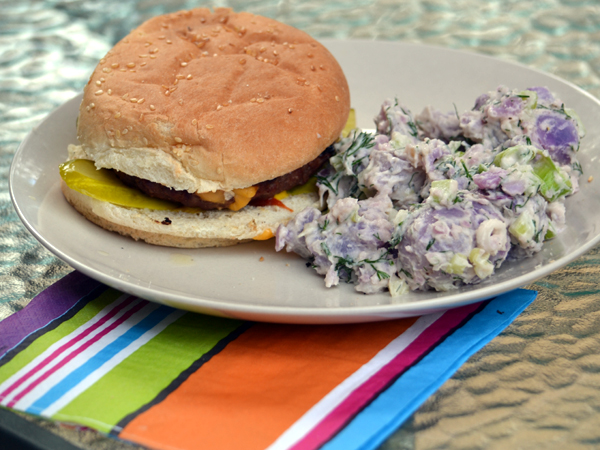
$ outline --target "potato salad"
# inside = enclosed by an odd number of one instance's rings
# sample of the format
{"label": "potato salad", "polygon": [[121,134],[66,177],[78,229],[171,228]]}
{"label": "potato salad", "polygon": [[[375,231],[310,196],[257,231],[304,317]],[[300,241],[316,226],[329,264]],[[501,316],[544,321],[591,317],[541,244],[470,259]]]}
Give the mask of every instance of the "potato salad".
{"label": "potato salad", "polygon": [[316,178],[323,209],[308,208],[276,231],[276,249],[292,251],[307,259],[316,272],[324,276],[326,287],[332,287],[342,282],[353,283],[357,291],[368,294],[388,290],[393,297],[412,290],[448,290],[487,279],[506,261],[529,257],[542,249],[544,241],[558,235],[565,227],[565,198],[576,193],[582,171],[576,155],[585,130],[578,116],[545,87],[536,87],[520,90],[502,86],[475,99],[472,110],[443,112],[430,107],[415,115],[397,100],[386,100],[374,120],[376,132],[369,133],[356,129],[335,144],[335,154]]}

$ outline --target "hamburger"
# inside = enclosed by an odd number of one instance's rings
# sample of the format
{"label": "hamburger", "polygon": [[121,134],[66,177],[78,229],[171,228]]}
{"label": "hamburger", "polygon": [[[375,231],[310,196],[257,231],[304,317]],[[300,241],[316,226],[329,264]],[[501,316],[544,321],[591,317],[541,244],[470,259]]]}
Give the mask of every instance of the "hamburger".
{"label": "hamburger", "polygon": [[88,219],[103,228],[153,244],[189,248],[222,246],[271,237],[279,224],[284,224],[304,208],[315,204],[319,198],[313,190],[301,188],[329,157],[329,148],[338,138],[347,120],[350,102],[348,85],[339,64],[326,48],[302,31],[268,18],[223,8],[212,10],[200,8],[156,17],[144,23],[119,42],[100,61],[84,89],[77,125],[78,145],[69,146],[69,162],[61,168],[63,194],[70,204]]}

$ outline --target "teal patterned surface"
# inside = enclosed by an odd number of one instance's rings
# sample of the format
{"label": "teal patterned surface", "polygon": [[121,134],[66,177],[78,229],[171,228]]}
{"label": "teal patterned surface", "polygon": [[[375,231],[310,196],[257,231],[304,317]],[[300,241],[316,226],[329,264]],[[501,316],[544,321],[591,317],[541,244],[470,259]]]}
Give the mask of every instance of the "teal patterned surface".
{"label": "teal patterned surface", "polygon": [[[199,2],[142,0],[134,1],[16,1],[0,0],[0,320],[26,304],[34,295],[72,270],[38,244],[22,225],[12,207],[8,192],[8,173],[13,154],[28,131],[48,113],[81,90],[96,63],[114,43],[142,21],[154,15],[199,6],[226,6],[268,16],[302,29],[317,38],[372,39],[423,43],[478,52],[514,61],[558,75],[600,98],[600,2],[589,0],[510,0],[506,1],[456,0],[363,0],[333,1],[267,0]],[[547,448],[592,449],[600,446],[600,253],[598,247],[570,265],[530,286],[540,292],[538,300],[507,330],[463,366],[382,448],[386,450],[452,448],[462,449]],[[133,448],[85,430],[68,428],[42,421],[36,423],[85,449]]]}

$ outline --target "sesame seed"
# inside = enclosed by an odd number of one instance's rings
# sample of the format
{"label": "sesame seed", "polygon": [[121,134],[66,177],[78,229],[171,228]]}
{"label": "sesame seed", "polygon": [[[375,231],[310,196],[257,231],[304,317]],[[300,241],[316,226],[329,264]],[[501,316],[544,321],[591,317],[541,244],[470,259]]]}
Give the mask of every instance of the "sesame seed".
{"label": "sesame seed", "polygon": [[147,62],[143,62],[139,65],[142,67],[146,66],[147,64]]}
{"label": "sesame seed", "polygon": [[119,63],[115,63],[111,64],[111,67],[115,69],[119,67]]}
{"label": "sesame seed", "polygon": [[273,53],[275,56],[278,56],[278,54],[277,50],[274,50]]}
{"label": "sesame seed", "polygon": [[309,81],[305,81],[305,83],[303,83],[307,86],[310,85]]}
{"label": "sesame seed", "polygon": [[121,97],[123,100],[127,100],[128,94],[127,92],[126,94],[125,94]]}
{"label": "sesame seed", "polygon": [[295,45],[291,44],[289,46],[290,49],[295,49]]}
{"label": "sesame seed", "polygon": [[150,105],[150,110],[153,111],[156,109],[154,105]]}
{"label": "sesame seed", "polygon": [[186,79],[191,80],[193,78],[191,74],[188,74],[186,78]]}
{"label": "sesame seed", "polygon": [[264,101],[264,99],[263,98],[259,98],[258,100],[257,98],[257,103],[263,103]]}
{"label": "sesame seed", "polygon": [[131,62],[127,64],[126,67],[130,68],[134,68],[135,67],[135,63]]}
{"label": "sesame seed", "polygon": [[266,49],[265,47],[261,47],[260,50],[261,53],[263,53],[267,50]]}
{"label": "sesame seed", "polygon": [[170,91],[168,90],[166,90],[165,93],[166,96],[169,96],[170,95]]}
{"label": "sesame seed", "polygon": [[130,131],[126,128],[124,130],[123,128],[122,134],[125,135]]}
{"label": "sesame seed", "polygon": [[101,60],[100,58],[100,63],[103,64],[107,61],[103,58]]}
{"label": "sesame seed", "polygon": [[185,67],[189,64],[186,62],[181,62],[181,66],[184,67]]}
{"label": "sesame seed", "polygon": [[293,108],[289,108],[288,111],[289,114],[291,114],[293,110],[291,109]]}
{"label": "sesame seed", "polygon": [[114,115],[114,118],[117,119],[121,117],[121,113],[120,112],[116,112]]}
{"label": "sesame seed", "polygon": [[90,110],[90,106],[88,106],[90,105],[86,106],[86,111],[88,111],[89,112]]}
{"label": "sesame seed", "polygon": [[239,63],[242,65],[246,64],[246,59],[243,58],[239,60]]}
{"label": "sesame seed", "polygon": [[104,91],[100,89],[101,90],[97,90],[95,93],[95,95],[98,95],[96,96],[103,94]]}
{"label": "sesame seed", "polygon": [[140,57],[138,58],[147,58],[148,56],[148,54],[143,54],[138,56]]}
{"label": "sesame seed", "polygon": [[183,99],[179,99],[178,101],[179,105],[183,105]]}
{"label": "sesame seed", "polygon": [[106,78],[101,77],[100,80],[103,84],[106,80],[104,79]]}
{"label": "sesame seed", "polygon": [[143,98],[140,99],[136,102],[139,104],[140,104],[144,103],[145,99]]}
{"label": "sesame seed", "polygon": [[317,138],[320,139],[322,137],[318,132],[317,134]]}
{"label": "sesame seed", "polygon": [[144,115],[142,112],[139,117],[139,120],[140,122],[143,121]]}
{"label": "sesame seed", "polygon": [[170,40],[166,40],[167,45],[168,44],[172,44],[172,41]]}
{"label": "sesame seed", "polygon": [[223,107],[223,106],[219,104],[216,109],[217,111],[222,109]]}
{"label": "sesame seed", "polygon": [[179,81],[178,79],[175,79],[173,83],[175,85],[177,85]]}
{"label": "sesame seed", "polygon": [[89,103],[91,104],[89,105],[91,109],[95,108],[96,104],[95,106],[95,103],[91,102],[93,103]]}
{"label": "sesame seed", "polygon": [[183,141],[181,138],[177,137],[174,138],[175,142],[180,143],[184,142]]}
{"label": "sesame seed", "polygon": [[126,69],[123,68],[119,69],[121,72],[125,72],[128,70]]}
{"label": "sesame seed", "polygon": [[152,43],[151,42],[147,42],[143,45],[146,47],[149,47]]}
{"label": "sesame seed", "polygon": [[192,125],[195,125],[193,126],[197,125],[198,122],[197,119],[193,119],[192,121]]}
{"label": "sesame seed", "polygon": [[166,36],[162,35],[158,36],[158,39],[161,40],[162,40],[166,38]]}
{"label": "sesame seed", "polygon": [[249,101],[252,102],[253,102],[253,103],[257,101],[256,98],[253,98]]}
{"label": "sesame seed", "polygon": [[157,53],[159,50],[158,48],[155,48],[151,50],[148,52],[151,54]]}
{"label": "sesame seed", "polygon": [[110,73],[111,71],[111,69],[106,67],[101,70],[105,73]]}
{"label": "sesame seed", "polygon": [[311,71],[315,71],[316,69],[314,65],[311,65],[310,68]]}
{"label": "sesame seed", "polygon": [[156,55],[150,55],[150,59],[156,59]]}
{"label": "sesame seed", "polygon": [[137,103],[138,99],[136,98],[130,98],[130,102],[133,103]]}
{"label": "sesame seed", "polygon": [[112,89],[108,89],[107,92],[108,95],[112,95]]}
{"label": "sesame seed", "polygon": [[338,96],[335,96],[335,100],[339,102],[339,100],[340,100]]}
{"label": "sesame seed", "polygon": [[319,65],[319,67],[321,70],[325,70],[324,66],[323,65]]}
{"label": "sesame seed", "polygon": [[215,127],[212,125],[207,124],[206,127],[208,129],[212,129]]}
{"label": "sesame seed", "polygon": [[102,85],[101,81],[97,80],[96,83],[97,86],[101,86]]}

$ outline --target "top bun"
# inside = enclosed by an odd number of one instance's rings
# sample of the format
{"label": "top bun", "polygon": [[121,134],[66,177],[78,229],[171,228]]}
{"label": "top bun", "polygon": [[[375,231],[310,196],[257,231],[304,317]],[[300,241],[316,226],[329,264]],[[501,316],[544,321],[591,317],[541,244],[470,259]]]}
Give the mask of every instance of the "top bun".
{"label": "top bun", "polygon": [[83,151],[98,167],[111,168],[177,189],[198,192],[244,188],[288,173],[311,161],[337,139],[346,122],[350,104],[348,85],[340,66],[328,50],[304,32],[271,19],[246,13],[234,13],[230,9],[220,8],[213,11],[202,8],[155,17],[144,23],[119,42],[99,63],[85,88],[78,121],[78,135]]}

